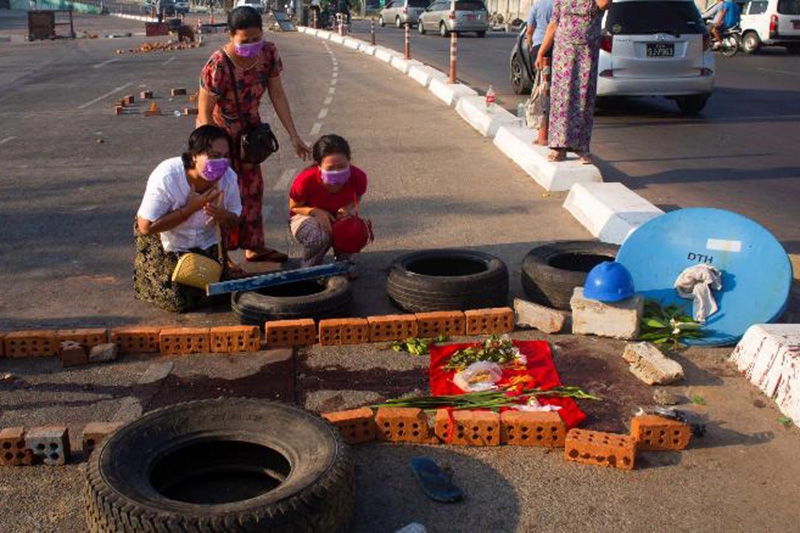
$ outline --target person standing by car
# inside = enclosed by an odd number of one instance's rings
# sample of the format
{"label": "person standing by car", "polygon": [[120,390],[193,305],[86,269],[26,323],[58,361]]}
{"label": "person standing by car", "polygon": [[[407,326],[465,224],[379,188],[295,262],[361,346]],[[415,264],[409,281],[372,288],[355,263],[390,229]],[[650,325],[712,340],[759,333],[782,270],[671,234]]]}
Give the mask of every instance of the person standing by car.
{"label": "person standing by car", "polygon": [[344,18],[347,25],[351,25],[351,15],[349,1],[347,0],[338,0],[338,13]]}
{"label": "person standing by car", "polygon": [[[536,0],[530,9],[527,18],[526,36],[528,48],[530,51],[530,56],[534,61],[538,54],[538,51],[544,39],[546,31],[552,17],[553,9],[553,0]],[[549,51],[545,57],[552,57]]]}
{"label": "person standing by car", "polygon": [[550,101],[549,134],[550,162],[564,161],[568,150],[577,153],[582,163],[591,164],[590,146],[597,89],[598,60],[600,47],[602,12],[610,8],[611,0],[555,0],[552,17],[536,59],[536,68],[544,67],[546,54],[553,48],[553,62]]}
{"label": "person standing by car", "polygon": [[713,24],[711,28],[711,32],[715,42],[715,47],[719,47],[722,41],[722,35],[728,30],[739,25],[741,12],[738,4],[731,0],[724,0],[721,7],[717,13]]}
{"label": "person standing by car", "polygon": [[164,15],[164,9],[162,4],[162,0],[156,0],[155,5],[157,20],[160,23],[164,22],[163,21]]}
{"label": "person standing by car", "polygon": [[235,141],[231,159],[237,173],[243,208],[240,225],[226,235],[228,250],[245,248],[245,260],[283,262],[287,260],[286,254],[266,247],[262,214],[263,177],[260,165],[243,163],[240,152],[242,135],[250,128],[261,125],[259,110],[261,98],[266,90],[277,115],[289,135],[297,156],[304,160],[310,156],[310,149],[298,135],[280,77],[283,67],[277,48],[273,43],[263,41],[262,17],[254,8],[244,6],[233,9],[228,16],[229,41],[222,49],[214,52],[202,70],[200,85],[198,124],[215,124],[224,129]]}

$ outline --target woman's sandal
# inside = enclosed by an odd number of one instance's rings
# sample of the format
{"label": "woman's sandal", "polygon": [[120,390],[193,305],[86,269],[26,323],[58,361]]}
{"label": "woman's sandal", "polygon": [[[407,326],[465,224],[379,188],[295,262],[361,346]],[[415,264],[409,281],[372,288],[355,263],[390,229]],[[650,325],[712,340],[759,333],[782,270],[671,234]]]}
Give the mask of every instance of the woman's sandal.
{"label": "woman's sandal", "polygon": [[593,164],[593,157],[591,153],[589,152],[581,152],[583,153],[578,153],[579,162],[582,164],[589,165]]}
{"label": "woman's sandal", "polygon": [[232,280],[241,279],[251,275],[234,262],[229,260],[227,263],[228,278]]}
{"label": "woman's sandal", "polygon": [[562,149],[551,149],[551,150],[548,156],[548,161],[553,162],[563,162],[566,158],[566,150]]}
{"label": "woman's sandal", "polygon": [[288,255],[269,248],[265,248],[256,252],[256,254],[251,256],[245,251],[245,260],[249,262],[266,262],[285,263],[288,259]]}

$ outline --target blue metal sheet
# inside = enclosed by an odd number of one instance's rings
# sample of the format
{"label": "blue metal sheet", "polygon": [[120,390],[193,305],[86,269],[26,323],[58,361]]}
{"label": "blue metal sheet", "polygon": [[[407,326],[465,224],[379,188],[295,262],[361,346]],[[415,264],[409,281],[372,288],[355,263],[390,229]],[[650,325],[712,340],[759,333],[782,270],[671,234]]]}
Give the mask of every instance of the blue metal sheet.
{"label": "blue metal sheet", "polygon": [[280,271],[263,275],[240,279],[215,283],[207,285],[206,292],[208,296],[216,295],[240,291],[252,291],[263,288],[302,281],[314,280],[344,274],[352,270],[352,265],[344,261],[330,264],[285,271]]}
{"label": "blue metal sheet", "polygon": [[705,338],[686,341],[690,344],[717,346],[735,344],[750,325],[774,322],[781,316],[788,302],[792,278],[792,268],[787,254],[777,239],[759,224],[741,215],[724,210],[707,208],[688,208],[664,214],[645,223],[629,236],[622,245],[616,259],[630,270],[636,291],[648,299],[658,300],[662,305],[685,305],[690,315],[693,301],[680,298],[673,287],[676,278],[686,268],[699,263],[708,263],[721,271],[723,291],[713,293],[720,309],[707,319]]}

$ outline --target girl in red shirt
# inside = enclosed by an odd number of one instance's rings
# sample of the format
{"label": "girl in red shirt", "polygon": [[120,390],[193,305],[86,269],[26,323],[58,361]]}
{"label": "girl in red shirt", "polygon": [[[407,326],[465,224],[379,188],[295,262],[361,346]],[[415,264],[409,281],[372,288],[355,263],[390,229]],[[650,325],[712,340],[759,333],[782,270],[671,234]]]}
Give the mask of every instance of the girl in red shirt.
{"label": "girl in red shirt", "polygon": [[[316,165],[306,169],[296,176],[291,187],[289,200],[290,216],[290,228],[293,236],[303,247],[302,267],[319,265],[332,244],[331,233],[332,224],[338,218],[354,213],[356,201],[360,201],[367,188],[367,175],[360,169],[351,165],[351,151],[348,142],[339,135],[324,135],[312,147],[312,155]],[[336,260],[346,260],[350,257],[346,254],[336,254]]]}

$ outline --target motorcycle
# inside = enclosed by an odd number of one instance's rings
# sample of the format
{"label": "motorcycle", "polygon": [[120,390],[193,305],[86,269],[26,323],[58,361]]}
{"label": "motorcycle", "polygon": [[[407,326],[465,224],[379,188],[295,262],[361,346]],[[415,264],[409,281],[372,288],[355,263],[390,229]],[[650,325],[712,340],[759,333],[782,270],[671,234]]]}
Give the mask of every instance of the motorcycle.
{"label": "motorcycle", "polygon": [[[723,32],[721,42],[715,42],[711,50],[720,51],[724,57],[732,57],[736,55],[740,49],[742,44],[742,37],[740,25],[737,25],[728,29]],[[713,24],[712,19],[704,19],[709,29]]]}

